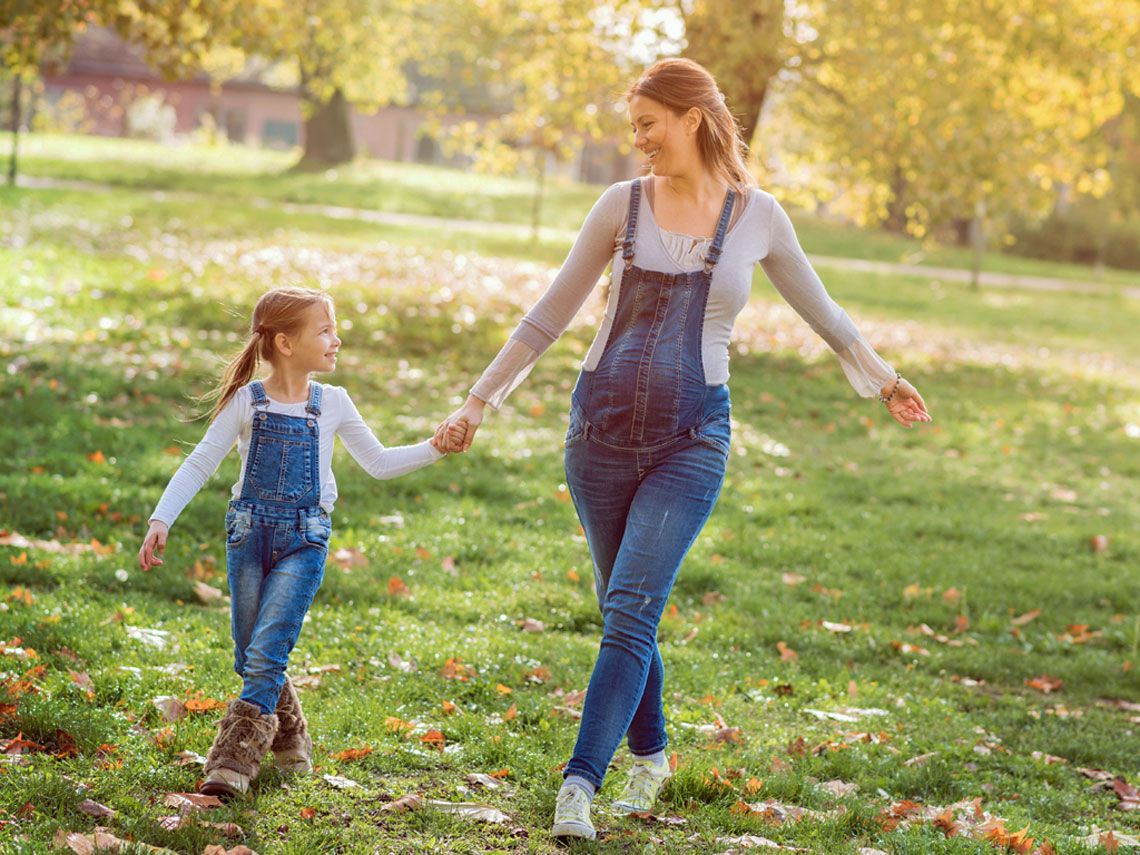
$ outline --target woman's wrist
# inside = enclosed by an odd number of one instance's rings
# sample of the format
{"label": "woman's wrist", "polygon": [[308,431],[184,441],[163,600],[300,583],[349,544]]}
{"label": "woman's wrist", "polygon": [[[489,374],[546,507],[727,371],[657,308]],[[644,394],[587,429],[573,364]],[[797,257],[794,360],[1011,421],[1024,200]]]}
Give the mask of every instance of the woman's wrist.
{"label": "woman's wrist", "polygon": [[893,399],[903,380],[901,373],[896,371],[893,379],[882,386],[878,396],[880,402],[887,404]]}

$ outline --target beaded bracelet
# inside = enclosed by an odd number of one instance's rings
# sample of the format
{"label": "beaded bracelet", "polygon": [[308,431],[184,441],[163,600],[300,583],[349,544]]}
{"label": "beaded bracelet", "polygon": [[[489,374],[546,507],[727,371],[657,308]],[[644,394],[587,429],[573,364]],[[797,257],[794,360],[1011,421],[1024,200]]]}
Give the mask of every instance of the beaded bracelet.
{"label": "beaded bracelet", "polygon": [[879,394],[879,399],[882,403],[887,404],[892,400],[897,391],[901,381],[903,379],[901,373],[896,371],[895,379],[896,381],[891,391],[888,395]]}

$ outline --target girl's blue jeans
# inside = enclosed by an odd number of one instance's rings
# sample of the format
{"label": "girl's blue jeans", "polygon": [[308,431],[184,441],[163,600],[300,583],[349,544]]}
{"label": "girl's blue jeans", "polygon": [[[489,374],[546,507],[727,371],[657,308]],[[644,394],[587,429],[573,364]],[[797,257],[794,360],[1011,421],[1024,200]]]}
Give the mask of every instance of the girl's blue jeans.
{"label": "girl's blue jeans", "polygon": [[331,531],[330,517],[322,508],[272,508],[262,504],[235,500],[230,503],[226,518],[228,579],[230,591],[232,631],[235,647],[235,670],[243,680],[241,699],[260,708],[263,713],[274,713],[284,680],[286,665],[312,601],[322,581]]}
{"label": "girl's blue jeans", "polygon": [[563,774],[580,776],[598,786],[623,737],[628,736],[629,750],[638,755],[653,754],[667,745],[662,696],[664,669],[657,641],[658,625],[682,560],[711,514],[723,482],[729,449],[730,427],[727,386],[710,396],[702,423],[677,439],[647,449],[618,448],[594,437],[577,407],[572,411],[565,456],[567,482],[587,538],[594,566],[596,587],[603,618],[603,633],[598,657],[587,691],[577,743]]}

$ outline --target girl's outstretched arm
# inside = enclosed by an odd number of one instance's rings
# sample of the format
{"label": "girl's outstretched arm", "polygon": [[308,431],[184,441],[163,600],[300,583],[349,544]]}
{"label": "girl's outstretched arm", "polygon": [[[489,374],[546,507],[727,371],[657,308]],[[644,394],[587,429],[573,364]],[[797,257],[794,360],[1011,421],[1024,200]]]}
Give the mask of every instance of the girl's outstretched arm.
{"label": "girl's outstretched arm", "polygon": [[386,447],[379,441],[370,427],[366,424],[346,391],[342,389],[335,389],[338,394],[343,395],[344,415],[336,430],[349,453],[368,474],[377,479],[384,480],[399,477],[435,462],[445,455],[437,446],[435,437],[413,445]]}

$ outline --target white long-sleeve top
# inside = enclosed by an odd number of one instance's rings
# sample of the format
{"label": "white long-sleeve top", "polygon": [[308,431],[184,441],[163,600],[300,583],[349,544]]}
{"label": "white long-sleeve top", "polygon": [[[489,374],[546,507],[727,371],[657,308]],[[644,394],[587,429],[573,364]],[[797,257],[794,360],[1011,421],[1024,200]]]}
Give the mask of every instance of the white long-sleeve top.
{"label": "white long-sleeve top", "polygon": [[[759,263],[779,293],[835,352],[850,383],[862,397],[872,397],[895,376],[894,371],[862,337],[844,310],[832,299],[801,248],[788,215],[771,194],[755,188],[739,196],[718,264],[713,269],[702,333],[702,356],[707,384],[722,384],[729,379],[729,343],[734,320],[750,299],[754,266]],[[607,264],[612,264],[612,283],[603,320],[582,367],[593,371],[601,359],[617,309],[624,266],[622,247],[629,211],[630,181],[610,186],[593,206],[564,264],[543,297],[530,310],[470,391],[497,409],[534,366],[541,354],[564,332],[597,283]],[[648,180],[644,180],[635,237],[635,265],[649,271],[680,273],[700,268],[712,240],[673,233],[660,228],[654,218]]]}
{"label": "white long-sleeve top", "polygon": [[[322,383],[321,413],[318,422],[319,444],[320,506],[331,514],[338,495],[336,481],[331,468],[335,436],[339,435],[346,449],[367,473],[376,479],[391,479],[423,467],[445,456],[425,441],[414,445],[387,448],[380,442],[361,416],[345,389]],[[238,390],[209,426],[204,437],[182,463],[168,484],[150,518],[171,526],[185,507],[212,475],[236,441],[241,459],[241,474],[232,488],[233,499],[240,498],[251,435],[254,410],[251,390],[247,386]],[[305,418],[307,402],[281,403],[269,398],[268,412]]]}

